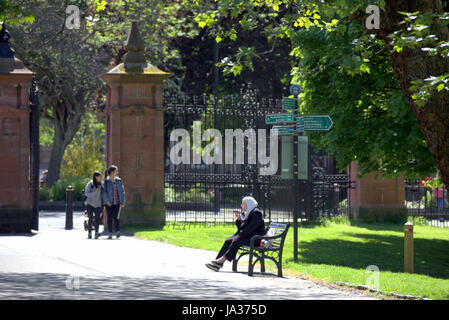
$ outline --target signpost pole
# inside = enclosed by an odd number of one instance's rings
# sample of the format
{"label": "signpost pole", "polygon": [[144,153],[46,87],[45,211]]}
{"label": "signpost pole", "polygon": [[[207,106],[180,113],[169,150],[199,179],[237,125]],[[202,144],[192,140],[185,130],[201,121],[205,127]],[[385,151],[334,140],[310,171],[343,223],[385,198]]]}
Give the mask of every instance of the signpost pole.
{"label": "signpost pole", "polygon": [[[293,223],[294,235],[294,262],[298,262],[298,230],[299,208],[299,202],[300,196],[299,198],[300,191],[298,175],[299,168],[298,165],[298,134],[296,134],[293,139],[293,167],[294,191],[295,193],[293,197],[294,205],[293,219],[294,219]],[[293,112],[295,116],[300,116],[297,102],[297,98],[300,92],[300,87],[296,85],[291,85],[290,92],[294,97],[296,101],[296,107]],[[299,135],[303,135],[300,132]]]}
{"label": "signpost pole", "polygon": [[293,224],[294,232],[294,262],[298,262],[298,229],[299,207],[299,198],[300,200],[299,194],[300,192],[298,176],[298,140],[296,135],[293,140],[293,165],[294,171],[293,169],[294,189],[295,195],[293,196],[294,206],[293,218],[294,218]]}
{"label": "signpost pole", "polygon": [[[294,245],[294,262],[298,262],[298,222],[300,215],[300,210],[304,210],[308,218],[311,218],[312,208],[312,191],[313,191],[310,155],[307,137],[302,137],[305,131],[329,131],[333,124],[332,120],[329,115],[301,115],[299,111],[298,99],[301,89],[299,85],[294,84],[290,86],[290,93],[294,98],[289,97],[282,100],[282,109],[292,113],[282,113],[266,115],[265,120],[265,124],[289,124],[273,126],[272,130],[276,131],[279,135],[293,137],[293,170],[294,180],[293,213]],[[285,179],[290,179],[289,171],[291,167],[288,161],[282,159],[281,177]],[[284,150],[284,146],[290,146],[288,139],[283,139],[283,154],[290,158],[290,147]],[[301,152],[307,153],[300,160],[306,163],[301,162],[301,167],[298,162],[300,157],[299,151],[301,145]],[[304,194],[304,201],[301,199]],[[299,196],[302,191],[303,195]]]}
{"label": "signpost pole", "polygon": [[[217,41],[214,41],[214,129],[219,129],[218,120],[218,116],[217,112],[218,108],[219,80],[219,70],[217,65],[219,58],[219,46]],[[216,215],[219,214],[220,206],[219,200],[219,196],[220,192],[217,188],[217,184],[215,183],[216,179],[214,179],[214,212]],[[217,174],[218,168],[217,164],[214,163],[212,168],[213,170],[213,174]],[[214,7],[218,8],[218,2],[216,2]],[[221,23],[218,20],[217,24]]]}

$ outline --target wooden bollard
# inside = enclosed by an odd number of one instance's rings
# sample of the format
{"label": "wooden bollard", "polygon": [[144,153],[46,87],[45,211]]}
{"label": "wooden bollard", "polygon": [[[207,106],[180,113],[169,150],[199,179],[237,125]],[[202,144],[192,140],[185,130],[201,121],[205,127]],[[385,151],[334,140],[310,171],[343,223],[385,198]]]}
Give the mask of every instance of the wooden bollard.
{"label": "wooden bollard", "polygon": [[413,224],[410,222],[408,222],[404,224],[404,272],[409,273],[414,273],[414,261],[413,230]]}

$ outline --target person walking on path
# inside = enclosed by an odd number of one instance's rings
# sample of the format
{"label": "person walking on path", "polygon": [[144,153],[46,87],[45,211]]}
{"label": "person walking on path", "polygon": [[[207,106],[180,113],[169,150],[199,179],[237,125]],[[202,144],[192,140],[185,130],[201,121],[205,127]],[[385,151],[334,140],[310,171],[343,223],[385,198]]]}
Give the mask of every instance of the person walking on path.
{"label": "person walking on path", "polygon": [[[440,220],[443,219],[443,215],[446,214],[447,209],[447,204],[446,202],[444,188],[445,190],[445,186],[444,184],[441,186],[433,188],[433,194],[438,210],[438,215]],[[436,175],[436,179],[440,179],[440,172],[438,171]]]}
{"label": "person walking on path", "polygon": [[[212,262],[205,265],[210,269],[217,272],[222,268],[225,261],[232,261],[235,257],[239,248],[243,245],[249,245],[252,237],[256,235],[265,235],[266,233],[263,216],[259,209],[257,208],[258,202],[252,197],[244,197],[241,204],[242,214],[238,211],[234,211],[236,218],[235,223],[238,229],[236,233],[225,241],[215,260],[211,261]],[[260,245],[260,239],[255,244],[256,246]]]}
{"label": "person walking on path", "polygon": [[108,239],[112,239],[113,225],[114,223],[114,229],[116,233],[117,240],[120,236],[120,228],[119,213],[121,208],[124,208],[125,204],[125,191],[124,186],[122,180],[118,176],[118,168],[113,165],[106,170],[105,175],[103,198],[104,202],[106,205],[107,216],[108,232],[109,232]]}
{"label": "person walking on path", "polygon": [[91,234],[94,214],[95,216],[94,224],[95,234],[95,239],[98,239],[99,235],[99,226],[101,213],[103,209],[102,197],[103,191],[103,187],[101,181],[101,173],[97,171],[94,171],[92,180],[88,182],[85,188],[84,194],[86,197],[86,204],[88,216],[88,239],[92,239],[92,232]]}

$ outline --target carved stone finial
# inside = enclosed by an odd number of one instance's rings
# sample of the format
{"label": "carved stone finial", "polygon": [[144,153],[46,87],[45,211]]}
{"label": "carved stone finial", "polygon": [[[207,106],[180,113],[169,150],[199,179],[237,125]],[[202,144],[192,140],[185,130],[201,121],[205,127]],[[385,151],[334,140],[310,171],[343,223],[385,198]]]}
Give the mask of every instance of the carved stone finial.
{"label": "carved stone finial", "polygon": [[14,69],[14,51],[11,49],[9,41],[10,35],[8,31],[6,29],[6,24],[4,23],[2,24],[2,28],[0,31],[0,70],[3,72],[8,72],[13,69]]}
{"label": "carved stone finial", "polygon": [[13,59],[14,57],[14,51],[11,49],[9,41],[10,35],[8,31],[6,29],[6,24],[4,23],[2,24],[2,28],[0,31],[0,58],[8,58]]}
{"label": "carved stone finial", "polygon": [[147,64],[144,53],[145,45],[143,40],[140,35],[138,28],[137,22],[133,20],[131,30],[128,36],[125,47],[128,51],[124,57],[124,65],[126,72],[142,72],[146,68]]}

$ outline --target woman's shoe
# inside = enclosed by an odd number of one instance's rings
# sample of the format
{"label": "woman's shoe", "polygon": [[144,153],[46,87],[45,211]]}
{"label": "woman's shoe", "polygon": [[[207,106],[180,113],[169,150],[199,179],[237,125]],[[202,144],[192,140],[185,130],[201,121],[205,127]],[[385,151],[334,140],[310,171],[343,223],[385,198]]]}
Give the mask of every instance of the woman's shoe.
{"label": "woman's shoe", "polygon": [[112,239],[112,233],[110,233],[109,232],[108,239]]}
{"label": "woman's shoe", "polygon": [[213,260],[212,262],[211,260],[211,264],[215,265],[216,267],[221,268],[223,267],[223,263],[219,263],[217,260]]}
{"label": "woman's shoe", "polygon": [[121,234],[119,230],[116,234],[116,239],[120,238]]}
{"label": "woman's shoe", "polygon": [[92,239],[92,234],[90,230],[88,233],[88,239]]}
{"label": "woman's shoe", "polygon": [[207,262],[206,267],[216,272],[217,272],[221,269],[219,267],[214,264],[210,263],[208,263]]}
{"label": "woman's shoe", "polygon": [[95,233],[95,239],[98,239],[100,235],[99,233]]}

